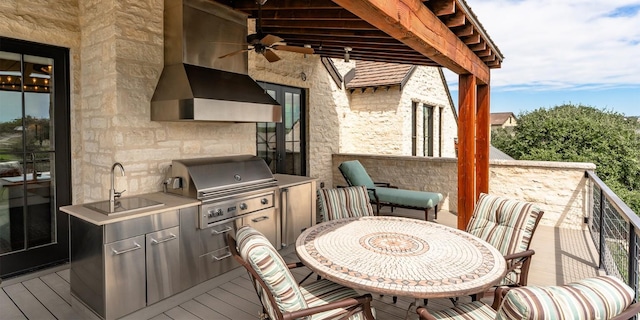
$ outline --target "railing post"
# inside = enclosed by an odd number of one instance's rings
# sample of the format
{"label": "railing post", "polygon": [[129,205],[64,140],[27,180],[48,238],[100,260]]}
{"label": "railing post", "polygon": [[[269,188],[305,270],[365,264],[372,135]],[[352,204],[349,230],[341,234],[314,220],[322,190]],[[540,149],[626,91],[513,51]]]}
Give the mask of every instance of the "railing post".
{"label": "railing post", "polygon": [[600,212],[599,235],[599,268],[602,269],[604,268],[605,244],[604,230],[605,230],[604,226],[605,206],[605,196],[602,188],[599,188],[600,192]]}
{"label": "railing post", "polygon": [[[635,226],[631,223],[629,223],[629,245],[628,270],[628,284],[633,288],[636,293],[638,292],[638,279],[637,275],[638,271],[638,255],[637,244],[638,238],[635,233]],[[636,294],[636,301],[638,301],[638,298]]]}

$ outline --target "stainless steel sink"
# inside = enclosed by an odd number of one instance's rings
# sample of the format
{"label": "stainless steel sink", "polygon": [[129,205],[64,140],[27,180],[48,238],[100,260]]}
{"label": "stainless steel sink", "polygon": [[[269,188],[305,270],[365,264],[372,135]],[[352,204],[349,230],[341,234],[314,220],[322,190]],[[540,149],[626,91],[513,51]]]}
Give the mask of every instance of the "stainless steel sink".
{"label": "stainless steel sink", "polygon": [[99,212],[107,215],[111,215],[128,213],[144,209],[147,209],[164,206],[164,203],[159,202],[139,197],[129,197],[115,200],[115,208],[114,212],[109,212],[109,201],[103,201],[87,204],[83,205],[88,208]]}

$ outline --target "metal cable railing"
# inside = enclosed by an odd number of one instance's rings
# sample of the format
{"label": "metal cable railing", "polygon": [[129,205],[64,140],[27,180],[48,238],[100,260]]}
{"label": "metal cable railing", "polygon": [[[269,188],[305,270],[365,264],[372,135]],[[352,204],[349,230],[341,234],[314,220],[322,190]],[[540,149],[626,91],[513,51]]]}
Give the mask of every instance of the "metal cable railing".
{"label": "metal cable railing", "polygon": [[584,176],[590,179],[592,200],[593,204],[589,226],[592,237],[599,254],[599,267],[609,275],[616,276],[625,282],[636,291],[636,302],[640,294],[639,282],[640,278],[639,270],[640,254],[640,219],[593,171],[586,171]]}

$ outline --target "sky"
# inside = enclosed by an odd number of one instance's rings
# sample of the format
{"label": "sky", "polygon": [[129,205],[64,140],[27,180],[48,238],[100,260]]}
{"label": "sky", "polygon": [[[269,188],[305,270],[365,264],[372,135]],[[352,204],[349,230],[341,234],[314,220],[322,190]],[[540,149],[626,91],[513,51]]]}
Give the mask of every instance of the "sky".
{"label": "sky", "polygon": [[[629,116],[640,116],[640,0],[465,0],[475,14],[489,36],[502,53],[504,58],[501,69],[491,69],[491,112],[513,112],[517,115],[523,112],[565,104],[580,104],[616,112]],[[457,74],[444,70],[455,104],[458,95]]]}

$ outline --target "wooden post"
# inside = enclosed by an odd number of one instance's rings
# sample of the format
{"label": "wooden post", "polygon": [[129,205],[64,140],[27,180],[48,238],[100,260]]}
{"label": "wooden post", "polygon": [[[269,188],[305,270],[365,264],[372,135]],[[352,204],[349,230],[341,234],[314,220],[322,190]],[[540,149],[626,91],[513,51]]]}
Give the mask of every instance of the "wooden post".
{"label": "wooden post", "polygon": [[459,76],[459,108],[458,131],[458,228],[464,230],[470,220],[476,200],[475,192],[476,164],[475,158],[476,148],[475,144],[476,126],[476,78],[470,74],[463,74]]}
{"label": "wooden post", "polygon": [[476,131],[476,191],[474,200],[474,204],[476,203],[479,197],[480,193],[489,193],[489,182],[490,170],[489,165],[490,143],[490,85],[479,85],[477,89],[477,108]]}

